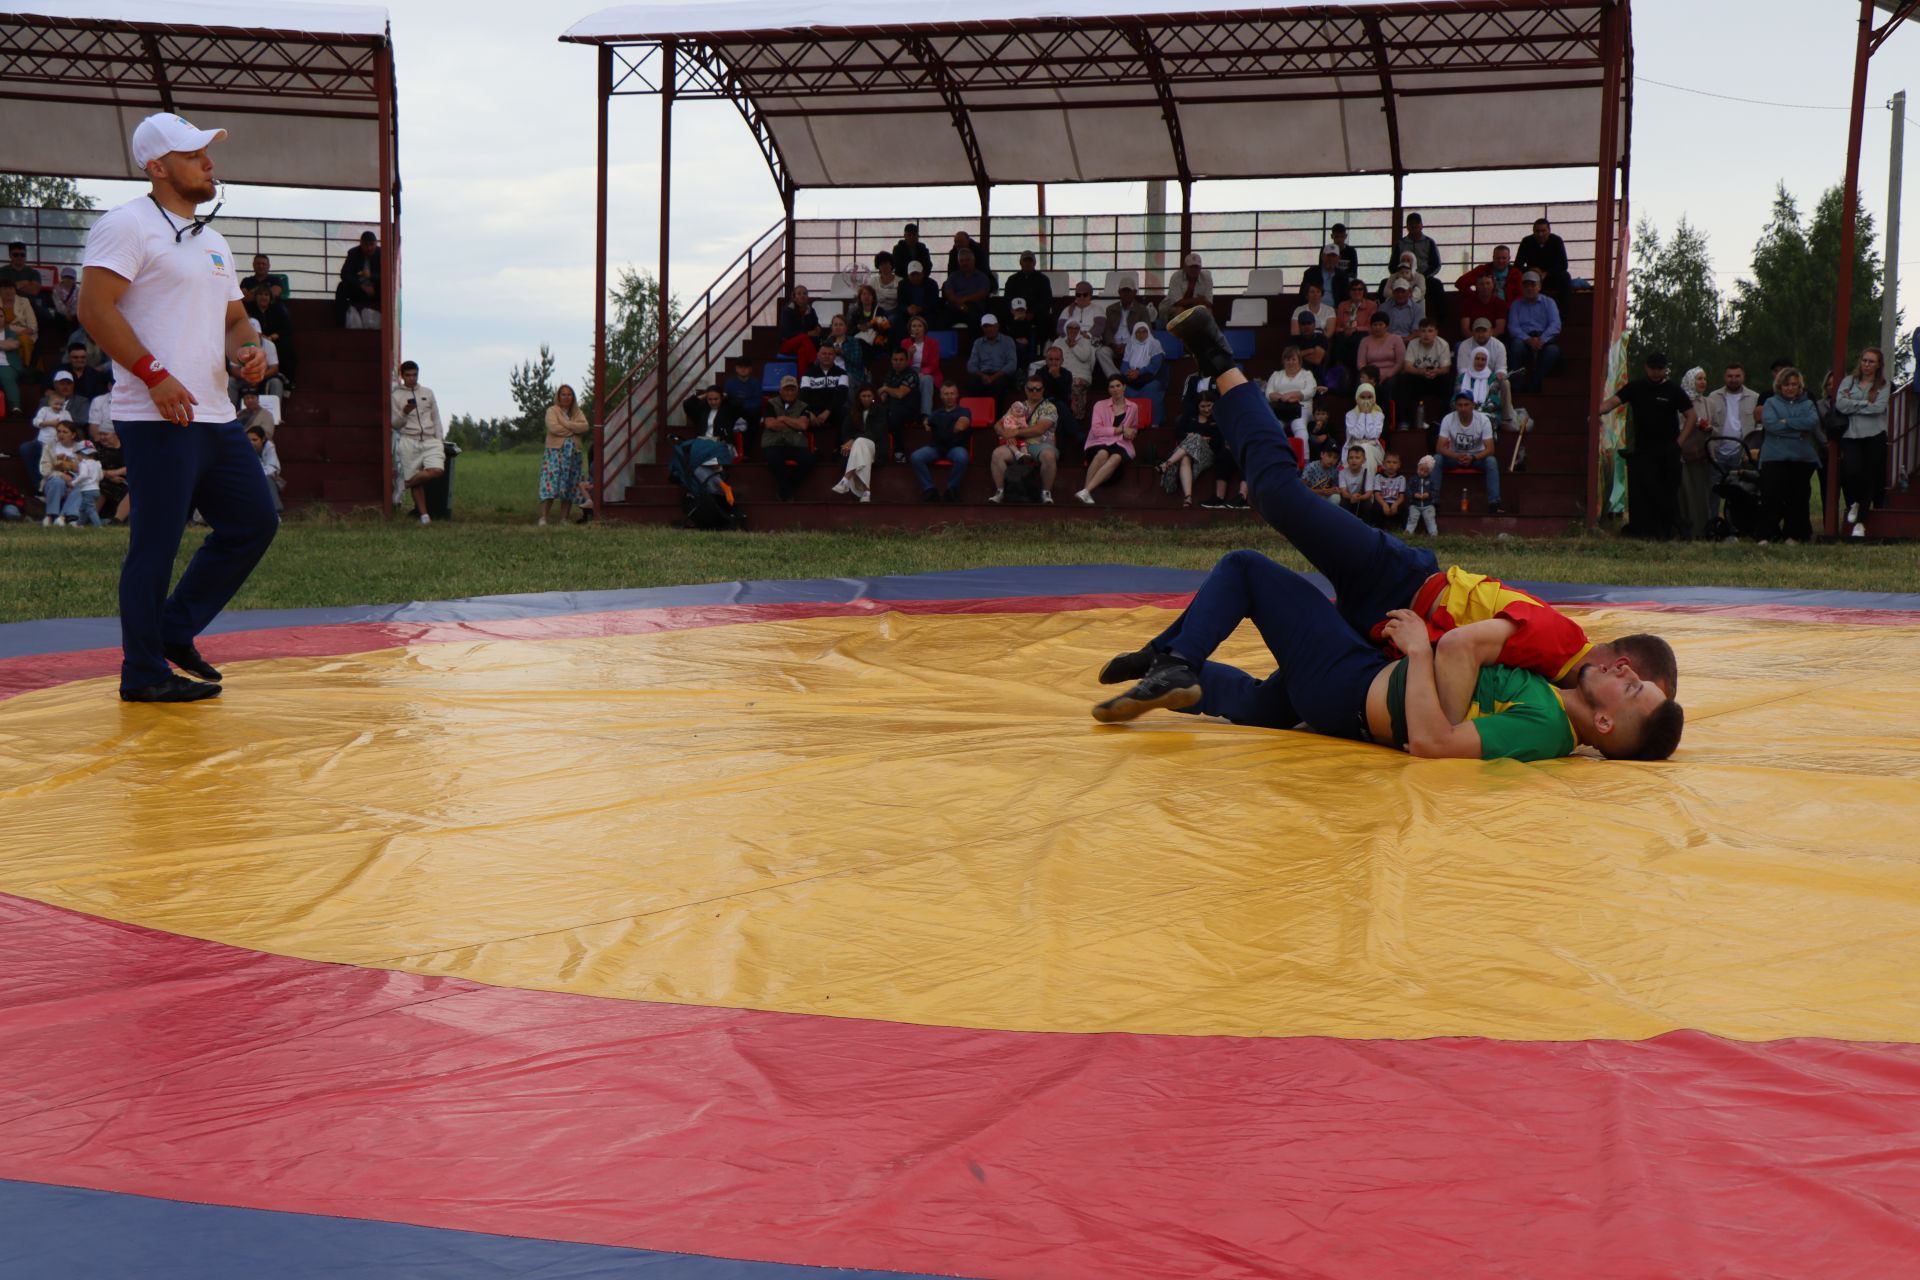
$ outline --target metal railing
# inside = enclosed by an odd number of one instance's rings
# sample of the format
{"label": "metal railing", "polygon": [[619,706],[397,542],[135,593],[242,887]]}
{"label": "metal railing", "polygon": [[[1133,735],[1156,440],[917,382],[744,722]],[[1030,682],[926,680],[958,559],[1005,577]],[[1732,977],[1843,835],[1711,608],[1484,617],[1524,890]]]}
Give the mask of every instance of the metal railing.
{"label": "metal railing", "polygon": [[1889,405],[1888,489],[1906,490],[1920,473],[1920,385],[1911,380],[1894,389]]}
{"label": "metal railing", "polygon": [[[1041,268],[1088,280],[1099,290],[1108,271],[1130,271],[1142,282],[1142,291],[1155,294],[1179,261],[1179,215],[1105,214],[993,216],[983,237],[978,217],[919,218],[920,236],[933,252],[935,276],[944,276],[946,254],[954,232],[963,230],[988,245],[989,267],[1004,277],[1016,269],[1020,252],[1032,248]],[[1253,269],[1277,269],[1295,276],[1315,265],[1335,223],[1344,223],[1369,283],[1388,275],[1389,248],[1396,238],[1391,208],[1195,213],[1192,243],[1222,293],[1242,292]],[[1571,273],[1577,277],[1593,275],[1596,208],[1594,202],[1420,207],[1425,231],[1442,249],[1442,277],[1448,281],[1490,258],[1496,245],[1516,247],[1538,217],[1547,216],[1566,245]],[[850,266],[868,271],[875,253],[891,249],[901,234],[902,219],[809,219],[796,224],[795,269],[797,280],[836,298],[847,293],[843,275]]]}
{"label": "metal railing", "polygon": [[[776,223],[757,237],[687,309],[668,337],[665,372],[667,410],[670,415],[695,388],[709,381],[730,355],[742,350],[755,325],[774,323],[783,289],[785,265],[784,223]],[[633,464],[655,462],[662,425],[659,419],[661,373],[648,358],[605,395],[598,474],[603,500],[618,501],[629,487]]]}
{"label": "metal railing", "polygon": [[[379,222],[230,217],[222,214],[212,224],[227,240],[242,279],[251,272],[251,258],[259,252],[269,255],[273,272],[288,276],[291,297],[299,298],[332,298],[342,258],[365,231],[379,232]],[[87,232],[105,210],[4,208],[0,208],[0,242],[22,241],[26,246],[28,265],[54,269],[81,264]]]}

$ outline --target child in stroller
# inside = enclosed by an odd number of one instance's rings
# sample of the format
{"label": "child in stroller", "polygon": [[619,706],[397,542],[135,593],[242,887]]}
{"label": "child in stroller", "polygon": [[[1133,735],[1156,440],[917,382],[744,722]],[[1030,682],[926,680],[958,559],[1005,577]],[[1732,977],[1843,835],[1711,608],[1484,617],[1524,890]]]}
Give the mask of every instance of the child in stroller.
{"label": "child in stroller", "polygon": [[686,495],[686,514],[676,527],[702,530],[745,529],[746,522],[735,503],[732,489],[725,481],[723,468],[734,459],[733,447],[725,441],[703,436],[681,441],[674,446],[669,472],[671,478],[682,487]]}
{"label": "child in stroller", "polygon": [[1720,512],[1708,527],[1709,540],[1758,539],[1766,536],[1762,512],[1759,456],[1765,432],[1756,430],[1749,433],[1734,447],[1732,440],[1716,441],[1709,456],[1716,472],[1711,492],[1720,503]]}

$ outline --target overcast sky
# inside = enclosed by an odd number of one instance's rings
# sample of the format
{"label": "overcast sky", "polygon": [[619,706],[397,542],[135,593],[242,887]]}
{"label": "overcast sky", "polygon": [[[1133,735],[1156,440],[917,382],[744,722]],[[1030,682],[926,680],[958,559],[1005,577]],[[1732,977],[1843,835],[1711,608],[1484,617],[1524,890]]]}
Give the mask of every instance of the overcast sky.
{"label": "overcast sky", "polygon": [[[398,68],[404,208],[405,342],[449,412],[507,413],[507,369],[547,341],[566,379],[577,379],[591,361],[594,228],[595,58],[591,48],[557,43],[561,31],[594,8],[508,0],[396,0],[390,5]],[[1667,229],[1684,213],[1708,235],[1723,289],[1744,269],[1780,179],[1808,204],[1843,176],[1847,94],[1858,8],[1851,0],[1640,0],[1634,10],[1638,76],[1633,139],[1632,208]],[[684,104],[676,109],[672,284],[681,296],[693,296],[781,212],[777,192],[745,128],[729,104]],[[658,101],[627,97],[614,104],[611,262],[653,269],[657,255]],[[1909,22],[1875,58],[1864,137],[1863,191],[1866,208],[1884,223],[1890,119],[1884,102],[1903,86],[1920,99],[1920,27]],[[1195,208],[1213,210],[1389,206],[1388,178],[1201,184]],[[1592,170],[1408,178],[1409,205],[1592,199]],[[890,192],[801,193],[800,216],[931,216],[978,212],[971,188]],[[235,187],[223,212],[244,216],[368,217],[376,210],[369,196]],[[1920,270],[1920,128],[1910,126],[1904,206],[1905,309],[1912,325]],[[1142,183],[1048,187],[1051,213],[1133,212],[1145,208]],[[1727,101],[1662,87],[1651,80],[1738,97],[1842,109],[1796,110]],[[996,190],[995,213],[1033,212],[1033,187]],[[108,201],[125,198],[126,186],[86,184]]]}

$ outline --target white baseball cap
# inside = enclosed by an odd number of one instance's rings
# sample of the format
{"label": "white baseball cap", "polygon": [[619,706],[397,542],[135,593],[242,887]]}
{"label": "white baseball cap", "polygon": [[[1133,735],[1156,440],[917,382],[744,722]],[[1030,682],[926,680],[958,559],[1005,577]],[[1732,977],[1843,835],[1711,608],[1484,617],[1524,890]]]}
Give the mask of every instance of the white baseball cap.
{"label": "white baseball cap", "polygon": [[206,130],[195,127],[179,115],[171,113],[157,113],[144,118],[132,133],[131,152],[136,166],[143,170],[148,163],[172,152],[194,152],[228,136],[225,129]]}

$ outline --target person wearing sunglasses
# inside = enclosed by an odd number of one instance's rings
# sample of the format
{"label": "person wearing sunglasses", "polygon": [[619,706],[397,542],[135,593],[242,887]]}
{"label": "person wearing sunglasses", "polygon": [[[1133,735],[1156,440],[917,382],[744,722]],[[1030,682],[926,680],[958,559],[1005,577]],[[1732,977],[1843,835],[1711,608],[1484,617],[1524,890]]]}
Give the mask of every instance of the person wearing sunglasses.
{"label": "person wearing sunglasses", "polygon": [[[226,130],[197,128],[178,115],[160,112],[140,121],[131,138],[132,159],[150,181],[150,191],[105,213],[90,230],[84,252],[80,310],[83,327],[114,362],[111,412],[128,472],[139,488],[119,590],[123,655],[119,696],[129,702],[188,702],[218,696],[221,674],[200,655],[194,641],[235,594],[269,547],[278,525],[268,481],[226,394],[229,371],[256,386],[266,372],[266,355],[244,307],[233,255],[224,238],[197,209],[217,196],[210,146],[226,137]],[[173,564],[189,515],[197,508],[212,529],[169,594]]]}

